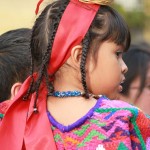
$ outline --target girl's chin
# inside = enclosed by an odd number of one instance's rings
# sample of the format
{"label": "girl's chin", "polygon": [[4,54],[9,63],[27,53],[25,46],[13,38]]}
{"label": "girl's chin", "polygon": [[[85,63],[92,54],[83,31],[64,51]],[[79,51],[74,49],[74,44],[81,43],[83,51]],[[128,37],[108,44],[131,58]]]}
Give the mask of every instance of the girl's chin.
{"label": "girl's chin", "polygon": [[118,100],[120,96],[120,92],[117,91],[115,92],[114,93],[107,96],[108,95],[106,95],[109,99],[114,100]]}

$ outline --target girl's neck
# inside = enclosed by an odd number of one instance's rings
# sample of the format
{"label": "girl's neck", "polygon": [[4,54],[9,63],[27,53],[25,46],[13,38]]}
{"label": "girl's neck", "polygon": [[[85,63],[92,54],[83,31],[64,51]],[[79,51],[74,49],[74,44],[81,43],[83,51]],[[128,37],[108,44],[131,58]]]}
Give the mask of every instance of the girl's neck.
{"label": "girl's neck", "polygon": [[61,98],[53,97],[49,96],[47,102],[47,108],[48,110],[55,119],[58,122],[66,126],[71,124],[75,122],[86,114],[90,109],[94,107],[97,101],[97,100],[91,97],[89,100],[88,98],[88,100],[82,97],[75,97]]}
{"label": "girl's neck", "polygon": [[82,85],[82,84],[78,76],[78,75],[73,74],[69,73],[66,71],[66,72],[58,76],[56,76],[54,83],[54,87],[55,91],[73,91],[75,90],[83,92],[84,91]]}
{"label": "girl's neck", "polygon": [[[96,104],[97,100],[91,97],[89,98],[91,99],[86,99],[83,97],[67,97],[61,98],[50,96],[48,98],[47,104],[47,108],[50,112],[53,117],[59,122],[65,125],[71,124],[80,118],[84,115]],[[56,74],[54,82],[54,87],[55,91],[72,91],[76,90],[82,92],[84,92],[82,85],[81,80],[80,74],[75,71],[74,72],[70,71],[64,71],[63,73],[59,72],[61,73]],[[70,115],[71,114],[73,115]]]}

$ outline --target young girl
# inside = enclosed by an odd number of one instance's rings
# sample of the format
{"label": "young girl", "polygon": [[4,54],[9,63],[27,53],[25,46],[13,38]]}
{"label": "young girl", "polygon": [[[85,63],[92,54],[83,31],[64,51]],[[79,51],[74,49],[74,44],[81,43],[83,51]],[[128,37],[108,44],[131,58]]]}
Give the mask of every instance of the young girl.
{"label": "young girl", "polygon": [[[18,150],[22,149],[33,150],[86,150],[143,150],[150,149],[150,120],[138,109],[122,101],[110,100],[116,98],[118,94],[122,89],[121,83],[125,80],[124,75],[127,71],[127,67],[122,59],[122,53],[127,50],[130,44],[130,34],[127,25],[119,14],[108,5],[111,0],[70,0],[58,0],[47,6],[36,21],[34,26],[31,39],[32,67],[35,73],[30,76],[24,83],[18,94],[10,106],[2,104],[1,110],[5,115],[1,123],[0,132],[0,145],[2,150]],[[9,145],[7,143],[9,139]]]}

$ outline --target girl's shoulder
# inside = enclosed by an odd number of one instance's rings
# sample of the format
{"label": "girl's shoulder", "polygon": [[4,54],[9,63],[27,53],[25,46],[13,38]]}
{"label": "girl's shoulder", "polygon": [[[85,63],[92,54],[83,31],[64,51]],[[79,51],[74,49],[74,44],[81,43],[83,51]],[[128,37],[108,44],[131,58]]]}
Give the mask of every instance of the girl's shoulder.
{"label": "girl's shoulder", "polygon": [[105,118],[102,120],[107,120],[108,122],[112,122],[114,123],[118,121],[118,120],[122,122],[127,123],[129,126],[129,131],[132,132],[136,133],[138,138],[139,138],[144,148],[146,146],[147,149],[150,149],[150,116],[147,115],[138,108],[130,104],[123,101],[117,100],[110,100],[106,98],[103,98],[101,105],[96,111],[96,113],[97,117],[101,117]]}
{"label": "girl's shoulder", "polygon": [[121,110],[128,110],[133,111],[133,110],[137,112],[137,111],[140,109],[124,101],[120,100],[111,100],[104,96],[101,103],[101,107],[102,109],[106,109],[114,111]]}
{"label": "girl's shoulder", "polygon": [[135,106],[132,105],[124,101],[118,100],[111,100],[106,97],[103,97],[102,101],[100,106],[96,111],[100,113],[107,113],[116,114],[116,116],[128,116],[128,118],[132,119],[130,118],[134,118],[136,120],[140,120],[141,118],[144,119],[148,120],[150,123],[150,117],[148,115],[144,114],[144,112]]}

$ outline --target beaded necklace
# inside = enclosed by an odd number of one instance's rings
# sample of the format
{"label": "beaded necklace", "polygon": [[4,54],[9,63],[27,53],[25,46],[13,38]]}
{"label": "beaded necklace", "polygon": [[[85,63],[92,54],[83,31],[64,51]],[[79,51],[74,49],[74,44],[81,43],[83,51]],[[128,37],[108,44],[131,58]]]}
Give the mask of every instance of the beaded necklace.
{"label": "beaded necklace", "polygon": [[[59,92],[61,91],[55,91],[52,93],[48,93],[48,96],[59,97],[57,98],[71,97],[80,97],[81,96],[82,97],[86,94],[84,93],[76,90],[74,91],[65,91]],[[97,99],[101,96],[99,96],[91,94],[89,94],[90,97],[93,97]]]}

